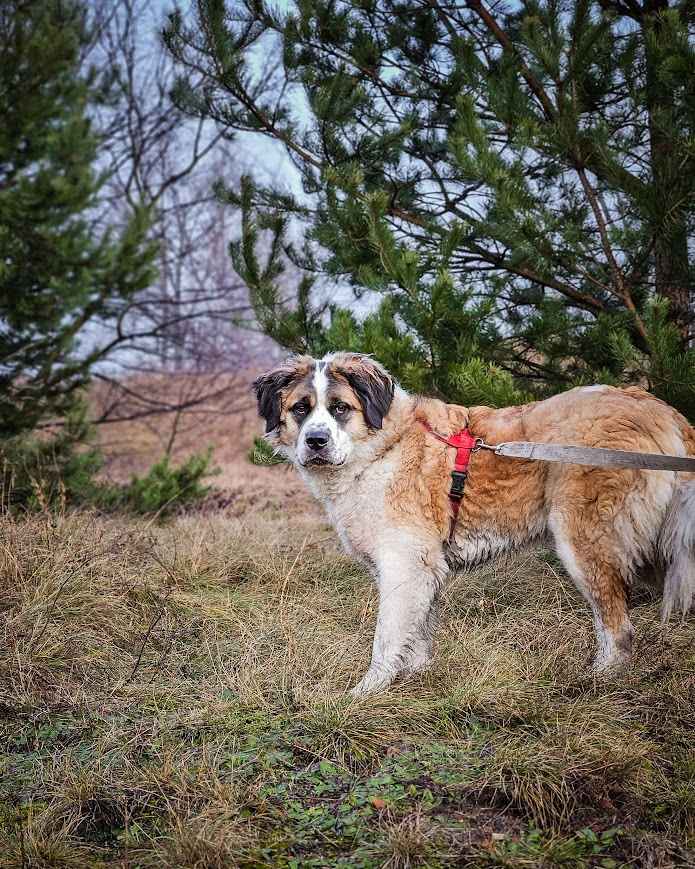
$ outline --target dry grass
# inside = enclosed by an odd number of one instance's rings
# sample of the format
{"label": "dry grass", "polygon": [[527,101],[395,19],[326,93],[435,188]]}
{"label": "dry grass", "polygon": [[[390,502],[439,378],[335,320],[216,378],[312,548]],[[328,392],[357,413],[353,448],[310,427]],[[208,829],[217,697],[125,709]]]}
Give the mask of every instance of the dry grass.
{"label": "dry grass", "polygon": [[0,867],[213,867],[662,866],[694,866],[695,828],[695,622],[659,627],[656,602],[639,599],[633,613],[638,639],[635,665],[623,680],[595,685],[587,670],[592,641],[589,615],[551,558],[542,553],[527,554],[454,578],[443,599],[436,665],[430,672],[377,697],[351,702],[345,693],[367,664],[377,600],[367,576],[339,552],[332,532],[312,512],[269,505],[243,518],[213,516],[183,517],[166,526],[81,514],[0,520],[0,737],[6,749],[0,759]]}

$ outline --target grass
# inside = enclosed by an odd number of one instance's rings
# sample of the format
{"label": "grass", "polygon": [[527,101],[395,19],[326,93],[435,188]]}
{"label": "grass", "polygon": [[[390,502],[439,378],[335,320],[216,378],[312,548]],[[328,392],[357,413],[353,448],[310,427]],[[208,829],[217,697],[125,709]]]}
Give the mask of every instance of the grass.
{"label": "grass", "polygon": [[0,520],[0,867],[316,867],[658,867],[695,866],[695,620],[660,628],[657,602],[638,596],[632,611],[637,633],[636,662],[624,679],[598,684],[587,674],[592,642],[589,615],[552,558],[541,552],[521,555],[452,579],[442,603],[436,663],[432,670],[377,697],[351,701],[345,692],[366,668],[376,610],[376,596],[367,576],[340,553],[331,530],[310,517],[267,508],[244,519],[190,516],[162,525],[80,513]]}

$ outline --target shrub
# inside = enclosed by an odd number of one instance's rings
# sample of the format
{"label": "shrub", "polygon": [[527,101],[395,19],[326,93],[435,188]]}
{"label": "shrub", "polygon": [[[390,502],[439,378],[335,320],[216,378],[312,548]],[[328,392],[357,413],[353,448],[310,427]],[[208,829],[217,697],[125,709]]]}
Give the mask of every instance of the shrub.
{"label": "shrub", "polygon": [[90,445],[91,431],[86,419],[86,407],[79,404],[66,418],[63,426],[56,434],[38,434],[18,436],[0,441],[0,491],[3,508],[33,511],[52,508],[66,504],[79,505],[93,503],[97,495],[98,484],[94,478],[103,465],[101,453]]}
{"label": "shrub", "polygon": [[164,515],[170,514],[182,506],[191,504],[202,500],[209,494],[211,487],[202,485],[203,478],[219,473],[217,468],[211,468],[212,450],[208,449],[205,453],[193,454],[181,464],[177,466],[172,465],[167,455],[158,462],[142,477],[133,476],[129,484],[102,486],[97,496],[97,505],[105,509],[124,510],[138,514],[157,513]]}
{"label": "shrub", "polygon": [[251,463],[256,465],[265,466],[280,464],[286,462],[285,458],[274,451],[273,447],[266,441],[263,438],[256,436],[253,441],[253,445],[248,453],[248,458]]}
{"label": "shrub", "polygon": [[86,408],[80,405],[67,417],[63,426],[57,433],[43,436],[39,434],[0,441],[0,499],[4,509],[32,512],[70,507],[94,507],[107,511],[124,511],[139,514],[156,513],[167,516],[181,507],[205,499],[211,488],[202,484],[203,479],[218,472],[211,465],[212,451],[194,454],[178,466],[172,465],[168,456],[163,457],[143,476],[133,476],[127,485],[99,481],[96,476],[103,466],[102,452],[91,444],[93,433],[86,419]]}

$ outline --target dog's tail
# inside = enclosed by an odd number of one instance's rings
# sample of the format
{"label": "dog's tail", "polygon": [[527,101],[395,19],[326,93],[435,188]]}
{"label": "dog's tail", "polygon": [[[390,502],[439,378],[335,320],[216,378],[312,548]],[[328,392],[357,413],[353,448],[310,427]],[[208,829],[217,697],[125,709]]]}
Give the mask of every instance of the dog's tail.
{"label": "dog's tail", "polygon": [[660,533],[659,545],[661,557],[666,567],[662,606],[662,621],[666,623],[675,609],[685,615],[691,607],[695,599],[695,481],[681,482],[675,491]]}

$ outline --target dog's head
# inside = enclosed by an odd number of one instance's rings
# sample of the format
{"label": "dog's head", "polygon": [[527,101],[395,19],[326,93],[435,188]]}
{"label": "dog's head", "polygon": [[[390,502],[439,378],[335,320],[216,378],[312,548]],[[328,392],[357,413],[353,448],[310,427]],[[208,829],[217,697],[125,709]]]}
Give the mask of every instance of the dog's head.
{"label": "dog's head", "polygon": [[358,444],[365,441],[381,428],[391,405],[394,393],[394,381],[385,369],[370,357],[352,353],[335,353],[318,360],[305,356],[292,357],[280,366],[257,379],[254,384],[260,414],[266,421],[266,438],[285,456],[306,469],[333,468],[348,462]]}

